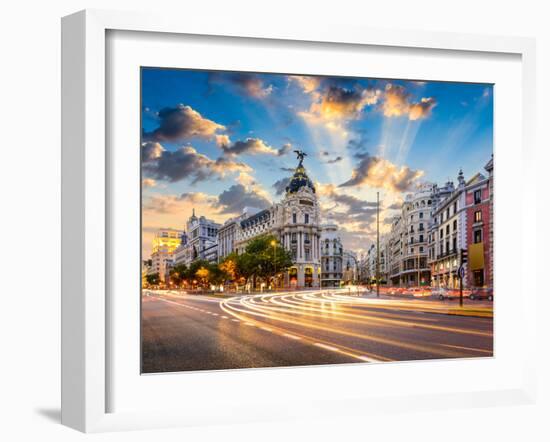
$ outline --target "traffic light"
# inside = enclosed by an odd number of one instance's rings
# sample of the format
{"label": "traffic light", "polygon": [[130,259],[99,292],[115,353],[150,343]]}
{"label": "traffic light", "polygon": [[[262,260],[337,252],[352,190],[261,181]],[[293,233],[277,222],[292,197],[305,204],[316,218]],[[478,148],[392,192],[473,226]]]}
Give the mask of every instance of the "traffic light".
{"label": "traffic light", "polygon": [[463,249],[461,249],[460,256],[460,264],[462,265],[467,263],[468,255],[468,254],[467,250]]}

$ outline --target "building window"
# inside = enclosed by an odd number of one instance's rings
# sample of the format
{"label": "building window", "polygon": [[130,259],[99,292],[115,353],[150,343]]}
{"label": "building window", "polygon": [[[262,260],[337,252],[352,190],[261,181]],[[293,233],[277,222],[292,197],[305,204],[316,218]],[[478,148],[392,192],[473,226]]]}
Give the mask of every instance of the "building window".
{"label": "building window", "polygon": [[450,226],[451,225],[447,224],[446,229],[446,234],[449,235],[450,233]]}
{"label": "building window", "polygon": [[456,214],[457,212],[457,203],[455,200],[453,207],[453,213]]}
{"label": "building window", "polygon": [[456,218],[453,222],[453,231],[456,231],[457,229],[457,222]]}
{"label": "building window", "polygon": [[483,270],[474,270],[473,273],[474,286],[480,287],[484,285],[484,274]]}
{"label": "building window", "polygon": [[297,217],[296,213],[293,213],[292,216],[292,221],[295,225],[297,221]]}
{"label": "building window", "polygon": [[291,240],[294,244],[296,241],[296,234],[295,232],[291,234]]}
{"label": "building window", "polygon": [[420,253],[423,253],[424,251],[424,247],[420,247],[419,249]]}
{"label": "building window", "polygon": [[419,242],[422,242],[420,243],[424,242],[424,238],[423,235],[419,235]]}
{"label": "building window", "polygon": [[443,229],[440,229],[440,239],[442,239],[444,235],[443,233]]}
{"label": "building window", "polygon": [[453,252],[456,252],[457,248],[457,239],[455,236],[453,239]]}
{"label": "building window", "polygon": [[450,209],[451,208],[447,207],[446,212],[446,219],[449,219],[450,217]]}
{"label": "building window", "polygon": [[474,191],[474,204],[480,204],[481,202],[481,189]]}
{"label": "building window", "polygon": [[450,250],[449,243],[449,241],[446,241],[445,246],[445,252],[448,254]]}
{"label": "building window", "polygon": [[473,231],[475,232],[474,233],[473,242],[477,244],[482,242],[482,231],[481,229],[477,229]]}
{"label": "building window", "polygon": [[423,212],[420,212],[419,214],[419,218],[422,219],[423,217]]}
{"label": "building window", "polygon": [[309,222],[309,214],[306,213],[304,216],[304,220],[305,224],[308,224]]}
{"label": "building window", "polygon": [[482,220],[482,214],[481,210],[477,210],[479,211],[475,211],[474,216],[474,222],[481,222]]}

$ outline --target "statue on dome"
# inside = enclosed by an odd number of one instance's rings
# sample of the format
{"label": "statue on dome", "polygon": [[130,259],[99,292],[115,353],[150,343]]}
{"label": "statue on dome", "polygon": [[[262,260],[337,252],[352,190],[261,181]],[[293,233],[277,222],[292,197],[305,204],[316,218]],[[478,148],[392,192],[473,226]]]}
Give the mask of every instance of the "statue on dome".
{"label": "statue on dome", "polygon": [[293,151],[297,154],[297,158],[299,161],[298,168],[303,166],[303,163],[302,165],[305,156],[307,156],[307,153],[306,153],[301,150],[295,150]]}

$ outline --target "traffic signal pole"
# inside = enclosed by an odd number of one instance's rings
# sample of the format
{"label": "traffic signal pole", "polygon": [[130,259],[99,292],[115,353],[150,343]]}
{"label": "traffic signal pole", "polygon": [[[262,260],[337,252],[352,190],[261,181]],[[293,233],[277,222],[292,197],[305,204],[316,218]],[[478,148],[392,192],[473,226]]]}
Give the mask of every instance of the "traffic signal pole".
{"label": "traffic signal pole", "polygon": [[463,307],[463,278],[464,277],[460,276],[460,307]]}

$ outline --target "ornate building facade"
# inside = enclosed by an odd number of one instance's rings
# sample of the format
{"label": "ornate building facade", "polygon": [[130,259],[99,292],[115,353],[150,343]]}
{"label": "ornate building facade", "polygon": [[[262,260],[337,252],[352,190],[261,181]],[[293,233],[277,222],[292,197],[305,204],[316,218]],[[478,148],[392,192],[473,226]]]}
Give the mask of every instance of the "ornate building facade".
{"label": "ornate building facade", "polygon": [[343,277],[343,252],[344,254],[342,243],[337,231],[337,224],[329,223],[322,226],[321,241],[321,287],[339,287],[341,281]]}
{"label": "ornate building facade", "polygon": [[186,224],[186,230],[180,236],[181,240],[179,245],[174,252],[174,262],[176,265],[181,263],[187,265],[198,259],[204,259],[213,262],[217,262],[218,258],[218,243],[217,238],[220,225],[211,220],[207,219],[204,216],[196,217],[194,208],[192,215],[188,220]]}
{"label": "ornate building facade", "polygon": [[259,211],[249,216],[238,220],[235,226],[233,248],[238,253],[242,253],[251,239],[262,234],[271,234],[275,236],[283,248],[290,251],[293,265],[283,277],[284,281],[279,282],[285,286],[292,288],[321,287],[321,256],[320,249],[322,228],[321,223],[321,216],[315,186],[308,176],[303,165],[303,156],[299,157],[300,161],[286,188],[285,194],[281,202],[273,204],[270,208]]}

